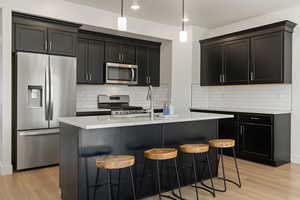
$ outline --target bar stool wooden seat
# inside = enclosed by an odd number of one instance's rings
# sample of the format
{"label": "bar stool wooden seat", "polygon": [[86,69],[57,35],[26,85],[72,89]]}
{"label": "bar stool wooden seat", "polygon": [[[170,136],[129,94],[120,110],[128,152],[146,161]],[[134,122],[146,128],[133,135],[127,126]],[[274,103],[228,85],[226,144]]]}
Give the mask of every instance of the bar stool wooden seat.
{"label": "bar stool wooden seat", "polygon": [[[180,152],[190,154],[192,154],[192,167],[194,174],[194,181],[197,200],[199,199],[198,192],[198,188],[202,189],[209,192],[215,197],[215,193],[214,184],[212,178],[212,172],[208,154],[209,150],[209,145],[207,144],[183,144],[185,145],[180,145],[179,148]],[[197,181],[198,183],[198,178],[196,160],[196,155],[200,155],[198,154],[205,154],[206,156],[206,160],[209,171],[211,183],[212,186],[210,188],[213,190],[209,190],[209,188],[205,187],[199,187]]]}
{"label": "bar stool wooden seat", "polygon": [[[133,195],[133,199],[135,200],[136,198],[135,188],[133,175],[132,171],[132,167],[135,163],[135,157],[130,155],[108,155],[110,156],[106,156],[96,159],[96,166],[97,168],[106,169],[107,171],[107,181],[109,197],[109,200],[113,199],[112,195],[112,191],[111,174],[111,170],[118,169],[119,171],[119,181],[117,185],[120,187],[120,170],[128,167],[130,174],[132,191]],[[119,188],[118,189],[118,193],[120,193],[119,192]],[[120,195],[118,194],[118,199]]]}
{"label": "bar stool wooden seat", "polygon": [[[238,186],[239,187],[241,187],[241,183],[239,171],[236,158],[235,147],[235,140],[231,139],[213,139],[208,142],[211,147],[216,149],[217,151],[219,148],[220,152],[218,158],[218,166],[219,164],[220,158],[221,160],[223,177],[218,177],[218,178],[223,180],[224,182],[224,189],[217,189],[215,190],[221,192],[225,192],[227,191],[227,187],[226,182],[229,182],[234,184]],[[238,181],[238,183],[229,179],[226,178],[224,167],[223,153],[223,149],[226,148],[230,148],[232,149],[235,165]]]}
{"label": "bar stool wooden seat", "polygon": [[[171,199],[177,199],[173,197],[168,195],[162,195],[161,192],[161,175],[160,171],[159,162],[165,161],[169,161],[173,160],[176,176],[179,193],[179,197],[178,198],[182,199],[181,188],[176,159],[178,153],[177,149],[173,148],[155,148],[144,151],[144,156],[146,159],[145,165],[144,166],[142,183],[140,185],[140,190],[142,189],[145,176],[146,167],[146,163],[150,160],[154,161],[156,162],[156,166],[157,180],[158,185],[159,199],[161,200],[162,198],[163,197]],[[170,170],[168,170],[169,174]]]}

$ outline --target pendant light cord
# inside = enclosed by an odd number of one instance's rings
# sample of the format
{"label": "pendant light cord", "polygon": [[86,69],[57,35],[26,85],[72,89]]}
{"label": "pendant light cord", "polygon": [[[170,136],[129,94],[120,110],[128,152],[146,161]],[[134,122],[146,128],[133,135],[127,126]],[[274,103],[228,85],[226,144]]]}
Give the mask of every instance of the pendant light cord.
{"label": "pendant light cord", "polygon": [[124,3],[123,0],[121,0],[121,17],[123,17],[124,4],[123,6]]}
{"label": "pendant light cord", "polygon": [[181,18],[182,22],[182,31],[184,31],[184,12],[185,8],[184,5],[185,7],[185,2],[184,1],[186,0],[182,0],[182,20]]}

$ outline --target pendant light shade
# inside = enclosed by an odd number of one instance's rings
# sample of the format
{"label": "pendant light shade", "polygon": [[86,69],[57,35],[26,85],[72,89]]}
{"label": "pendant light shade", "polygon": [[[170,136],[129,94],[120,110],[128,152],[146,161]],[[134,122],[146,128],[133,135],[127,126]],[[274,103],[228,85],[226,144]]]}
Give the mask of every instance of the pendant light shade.
{"label": "pendant light shade", "polygon": [[179,34],[180,43],[181,42],[187,42],[188,38],[187,30],[186,32],[185,29],[185,12],[184,14],[185,6],[185,0],[182,0],[182,13],[181,24],[182,22],[181,26],[182,24],[181,30]]}
{"label": "pendant light shade", "polygon": [[121,15],[122,16],[118,17],[118,22],[117,20],[118,25],[117,29],[120,31],[127,31],[127,19],[128,18],[124,17],[124,7],[123,0],[121,0]]}

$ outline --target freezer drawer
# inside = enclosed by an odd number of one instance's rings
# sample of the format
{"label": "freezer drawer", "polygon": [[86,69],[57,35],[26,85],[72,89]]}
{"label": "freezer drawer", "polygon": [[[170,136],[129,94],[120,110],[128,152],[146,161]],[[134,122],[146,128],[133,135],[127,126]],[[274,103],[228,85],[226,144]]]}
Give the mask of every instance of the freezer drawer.
{"label": "freezer drawer", "polygon": [[59,160],[59,129],[46,129],[42,130],[22,131],[17,131],[17,161],[16,170],[20,170],[25,169],[40,167],[56,164],[58,164]]}

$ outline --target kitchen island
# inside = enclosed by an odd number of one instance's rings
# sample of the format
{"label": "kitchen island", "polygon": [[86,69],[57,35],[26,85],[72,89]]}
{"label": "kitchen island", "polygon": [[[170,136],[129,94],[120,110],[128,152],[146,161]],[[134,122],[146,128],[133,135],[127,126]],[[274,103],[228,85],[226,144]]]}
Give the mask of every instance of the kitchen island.
{"label": "kitchen island", "polygon": [[[89,158],[86,165],[85,160],[82,156],[91,149],[102,146],[111,148],[113,154],[128,154],[136,156],[136,163],[134,167],[134,174],[139,198],[157,194],[157,189],[156,180],[151,177],[146,176],[143,188],[139,188],[145,160],[143,156],[144,150],[156,147],[178,147],[178,145],[188,143],[207,143],[208,139],[218,138],[218,119],[231,118],[234,116],[230,115],[203,113],[192,113],[188,112],[179,114],[173,117],[166,118],[162,116],[156,116],[153,121],[148,117],[124,117],[102,116],[82,117],[60,118],[60,186],[63,200],[86,200],[88,195],[93,200],[94,188],[86,190],[86,184],[88,179],[89,186],[95,184],[96,170],[95,161],[96,157]],[[123,199],[131,199],[130,180],[126,170],[123,170],[121,177],[121,187],[120,194]],[[191,184],[193,180],[190,169],[182,168],[180,171],[181,185]],[[177,186],[167,183],[173,183],[174,176],[168,179],[162,175],[162,189],[166,191]],[[96,199],[108,199],[107,194],[107,187],[100,187],[96,192]],[[216,161],[216,152],[210,151],[214,176],[217,172]],[[105,184],[106,180],[106,171],[100,170],[100,184]],[[190,159],[187,155],[183,155],[180,164],[189,164]],[[118,176],[117,172],[112,174],[112,183],[117,182]],[[203,169],[203,179],[208,177],[207,167]],[[148,173],[155,172],[150,162],[148,168]],[[88,176],[84,173],[87,165]],[[116,193],[117,187],[112,192]],[[201,164],[201,158],[199,158],[199,164]],[[165,165],[161,168],[167,169]]]}

